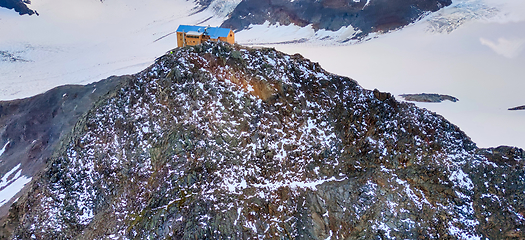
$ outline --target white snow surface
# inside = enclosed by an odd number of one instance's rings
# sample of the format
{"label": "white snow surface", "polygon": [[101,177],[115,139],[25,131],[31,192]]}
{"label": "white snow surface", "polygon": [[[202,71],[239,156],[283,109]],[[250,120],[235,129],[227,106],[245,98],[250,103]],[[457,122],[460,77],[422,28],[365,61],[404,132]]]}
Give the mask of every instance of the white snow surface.
{"label": "white snow surface", "polygon": [[282,26],[278,23],[273,25],[267,21],[261,25],[252,25],[247,29],[239,32],[236,36],[237,42],[241,44],[248,45],[284,43],[309,42],[317,41],[322,42],[340,42],[352,37],[357,33],[352,26],[341,27],[338,31],[332,31],[323,29],[316,31],[311,24],[304,27],[301,27],[293,24]]}
{"label": "white snow surface", "polygon": [[0,157],[1,157],[3,153],[4,153],[7,146],[10,142],[9,141],[6,143],[5,144],[2,148],[1,150],[0,148]]}
{"label": "white snow surface", "polygon": [[[238,4],[240,0],[218,0],[212,3],[209,8],[199,12],[193,1],[175,0],[153,0],[149,1],[135,0],[90,1],[78,0],[34,0],[29,7],[39,12],[40,16],[20,16],[13,10],[0,8],[0,100],[7,100],[28,97],[38,94],[57,86],[67,84],[87,84],[115,75],[133,74],[146,68],[158,57],[177,46],[175,31],[180,24],[193,24],[217,26],[221,24],[225,17]],[[7,57],[1,52],[7,52],[11,57]],[[10,61],[14,58],[19,61]]]}
{"label": "white snow surface", "polygon": [[[267,23],[236,33],[237,42],[251,45],[267,43],[279,50],[289,53],[298,53],[320,63],[322,67],[334,73],[355,78],[364,88],[377,89],[395,94],[428,92],[453,95],[461,100],[455,103],[445,102],[440,104],[422,103],[416,104],[442,115],[465,131],[479,147],[506,145],[525,147],[525,128],[523,124],[525,112],[506,109],[525,104],[524,90],[525,56],[525,2],[516,0],[458,0],[449,7],[429,15],[420,22],[395,32],[369,36],[368,40],[354,45],[355,41],[342,42],[356,34],[352,26],[344,27],[337,31],[314,31],[312,27],[278,26]],[[41,16],[20,16],[12,10],[0,8],[0,50],[11,55],[0,55],[0,101],[32,96],[63,84],[87,84],[114,75],[132,74],[141,71],[152,63],[155,58],[176,47],[175,31],[179,24],[194,24],[218,26],[232,9],[238,4],[239,0],[215,0],[208,9],[197,13],[193,2],[179,0],[153,0],[146,2],[138,0],[87,1],[77,0],[33,0],[30,7],[38,11]]]}
{"label": "white snow surface", "polygon": [[21,176],[21,170],[20,168],[21,164],[19,164],[6,173],[0,180],[0,207],[6,203],[12,198],[19,192],[20,192],[25,185],[31,181],[31,179],[25,176]]}

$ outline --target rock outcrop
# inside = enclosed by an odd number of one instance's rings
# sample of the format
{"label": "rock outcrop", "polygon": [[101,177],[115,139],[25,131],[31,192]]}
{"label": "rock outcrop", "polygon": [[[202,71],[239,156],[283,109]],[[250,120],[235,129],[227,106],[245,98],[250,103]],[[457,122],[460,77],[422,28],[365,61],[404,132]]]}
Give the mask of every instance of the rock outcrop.
{"label": "rock outcrop", "polygon": [[34,177],[29,191],[13,204],[3,226],[13,239],[105,239],[109,238],[132,239],[286,239],[429,238],[440,239],[525,237],[522,227],[525,223],[525,155],[522,149],[507,147],[480,149],[457,127],[440,116],[409,103],[398,102],[390,94],[363,89],[352,79],[331,74],[298,54],[290,56],[271,49],[252,49],[220,43],[207,43],[202,45],[177,49],[161,57],[149,68],[127,79],[118,87],[100,99],[76,124],[69,135],[63,138],[41,174]]}
{"label": "rock outcrop", "polygon": [[507,110],[525,110],[525,105],[521,106],[510,108]]}
{"label": "rock outcrop", "polygon": [[420,94],[403,94],[399,96],[403,97],[406,101],[423,102],[441,102],[447,100],[452,102],[456,102],[460,100],[458,98],[449,95],[435,94],[422,93]]}

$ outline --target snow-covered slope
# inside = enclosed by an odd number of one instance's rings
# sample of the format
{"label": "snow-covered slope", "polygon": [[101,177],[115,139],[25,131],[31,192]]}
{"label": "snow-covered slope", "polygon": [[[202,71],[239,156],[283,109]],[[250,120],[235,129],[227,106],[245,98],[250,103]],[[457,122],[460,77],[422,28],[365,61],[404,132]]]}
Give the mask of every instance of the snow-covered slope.
{"label": "snow-covered slope", "polygon": [[20,16],[12,10],[0,8],[0,95],[0,99],[4,100],[28,97],[45,91],[59,85],[78,83],[85,84],[100,80],[112,75],[120,75],[138,72],[152,63],[154,59],[177,45],[174,32],[180,24],[220,25],[226,15],[239,1],[222,1],[212,2],[209,8],[202,10],[192,1],[176,0],[128,1],[122,0],[94,1],[70,0],[33,0],[31,6],[39,12],[40,16]]}

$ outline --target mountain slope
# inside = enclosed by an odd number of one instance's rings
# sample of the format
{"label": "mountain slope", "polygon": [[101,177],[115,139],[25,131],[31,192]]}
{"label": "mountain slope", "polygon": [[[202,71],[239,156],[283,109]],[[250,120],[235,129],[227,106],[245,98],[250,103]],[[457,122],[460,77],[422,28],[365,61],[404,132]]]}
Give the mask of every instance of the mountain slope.
{"label": "mountain slope", "polygon": [[77,123],[69,136],[64,139],[40,176],[34,178],[30,191],[14,204],[5,225],[15,228],[13,239],[77,238],[82,239],[124,238],[134,239],[163,238],[185,239],[236,238],[340,239],[365,237],[410,238],[524,237],[520,227],[525,223],[523,150],[509,147],[479,150],[463,132],[440,116],[411,104],[397,102],[390,94],[363,89],[352,79],[331,74],[299,55],[290,56],[271,49],[249,49],[234,45],[208,43],[200,46],[177,49],[161,57],[149,68],[134,76],[102,99]]}
{"label": "mountain slope", "polygon": [[0,176],[4,176],[0,182],[0,194],[5,201],[0,201],[0,219],[5,216],[11,204],[23,186],[12,191],[18,179],[31,178],[45,166],[46,161],[56,149],[58,141],[69,133],[80,117],[93,107],[93,103],[101,96],[106,95],[108,91],[114,89],[126,76],[121,77],[114,77],[86,86],[74,85],[62,86],[30,98],[8,101],[0,101],[0,139],[0,144],[3,148],[0,152]]}
{"label": "mountain slope", "polygon": [[332,31],[336,31],[344,27],[352,26],[357,33],[356,37],[361,37],[373,32],[382,32],[403,27],[418,20],[423,16],[430,12],[434,12],[453,3],[449,0],[427,0],[423,1],[407,0],[398,1],[380,0],[369,0],[365,1],[353,0],[323,0],[319,1],[309,0],[300,0],[296,1],[282,0],[263,1],[257,0],[243,0],[233,11],[230,16],[221,26],[225,27],[242,30],[250,27],[251,24],[258,25],[268,22],[272,24],[288,25],[292,24],[303,27],[311,24],[315,30],[324,29]]}
{"label": "mountain slope", "polygon": [[[283,25],[293,25],[303,27],[311,25],[315,31],[320,30],[337,31],[343,28],[352,28],[355,32],[351,39],[358,39],[374,32],[385,32],[389,30],[401,28],[420,19],[424,16],[452,4],[452,0],[401,0],[397,1],[379,0],[323,0],[319,1],[309,0],[300,0],[296,1],[282,0],[265,1],[247,0],[200,0],[192,2],[193,8],[186,16],[208,10],[210,17],[202,20],[196,24],[210,23],[209,19],[218,19],[221,26],[238,30],[245,30],[254,25],[261,25],[265,23]],[[0,0],[0,7],[14,9],[22,15],[38,13],[28,8],[29,1],[15,0]],[[107,11],[115,11],[115,14],[129,7],[127,3],[116,1],[100,1],[100,6],[95,7],[95,14],[102,14]],[[81,6],[85,3],[78,2],[71,5],[63,3],[57,6],[61,9],[72,12],[76,11],[75,4]],[[52,2],[42,4],[50,8],[56,8]],[[109,5],[118,6],[114,9],[110,10]],[[93,9],[86,9],[88,16]],[[173,15],[179,14],[175,9]],[[134,5],[141,2],[139,1],[129,5]],[[94,18],[89,21],[96,21]],[[213,25],[217,23],[212,21]]]}

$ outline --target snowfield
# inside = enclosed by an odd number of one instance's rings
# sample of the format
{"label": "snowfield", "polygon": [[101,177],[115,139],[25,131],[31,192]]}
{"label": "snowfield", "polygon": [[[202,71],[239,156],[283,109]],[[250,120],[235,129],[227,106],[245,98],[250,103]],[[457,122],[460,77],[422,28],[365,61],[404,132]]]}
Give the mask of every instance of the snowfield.
{"label": "snowfield", "polygon": [[[395,32],[370,36],[365,42],[344,41],[355,34],[351,26],[335,31],[314,31],[311,26],[302,28],[295,26],[272,26],[267,23],[237,33],[236,41],[241,44],[270,46],[287,53],[298,53],[320,63],[322,67],[334,73],[354,78],[365,88],[390,92],[396,95],[407,93],[433,93],[448,94],[461,99],[455,103],[446,102],[438,104],[420,103],[416,104],[439,113],[457,125],[481,147],[508,145],[525,147],[525,111],[507,111],[507,109],[525,104],[524,90],[525,62],[525,2],[517,0],[460,0],[445,9],[429,15],[420,22]],[[206,10],[199,12],[191,1],[173,0],[129,1],[33,0],[30,7],[38,11],[41,16],[20,16],[12,10],[0,8],[0,101],[28,97],[63,84],[87,84],[114,75],[132,74],[140,71],[152,64],[155,59],[176,46],[175,31],[179,24],[219,25],[239,1],[217,0]]]}
{"label": "snowfield", "polygon": [[237,0],[226,1],[213,5],[213,10],[197,11],[193,2],[178,0],[174,1],[164,0],[143,1],[139,0],[127,1],[121,0],[101,1],[61,0],[34,0],[30,7],[37,10],[40,16],[20,16],[12,10],[0,8],[0,68],[0,99],[5,100],[29,97],[60,85],[69,84],[87,84],[115,75],[133,74],[142,70],[153,63],[155,59],[176,46],[176,34],[173,34],[180,23],[211,25],[218,25],[223,21],[224,15],[221,8],[232,9],[230,2],[236,4]]}

